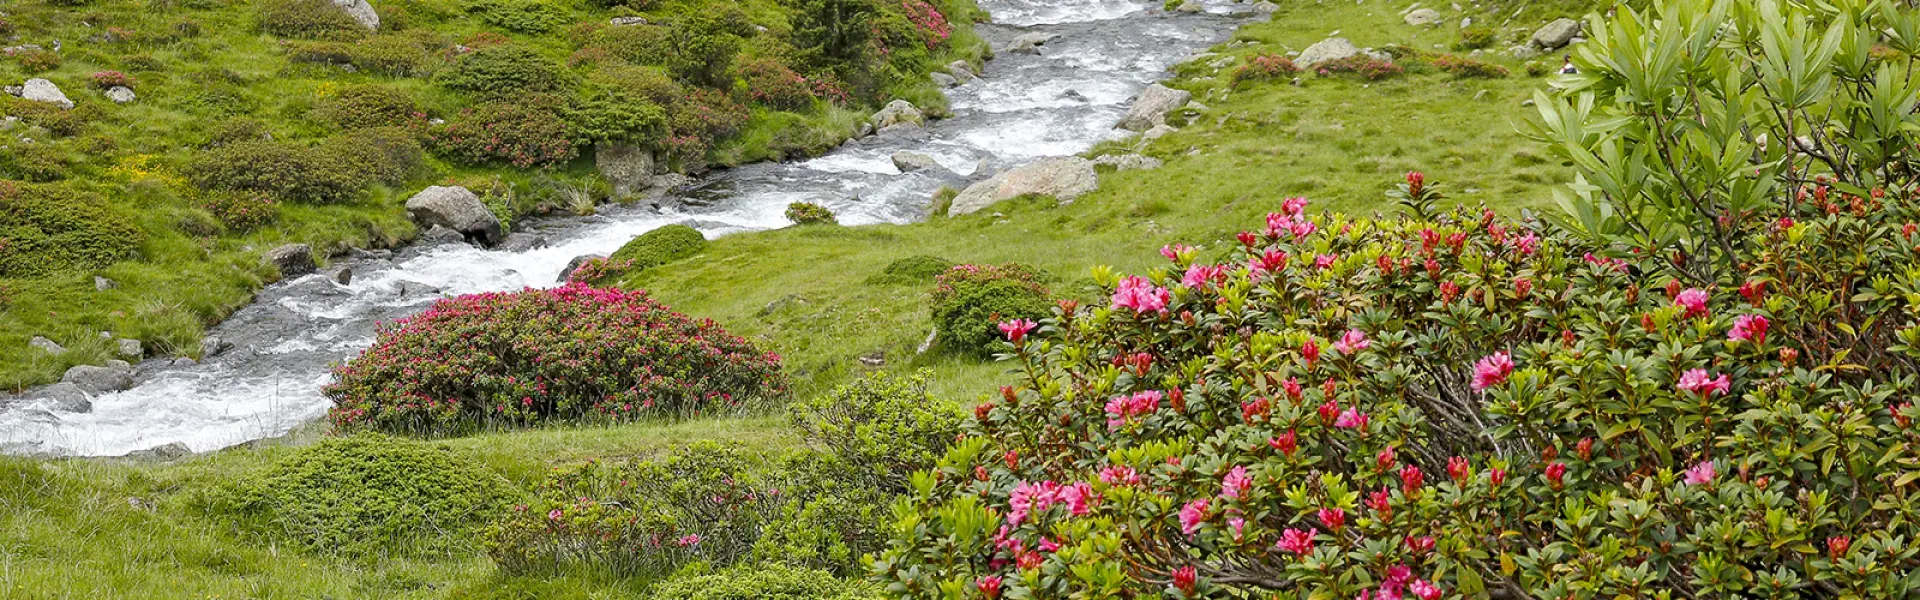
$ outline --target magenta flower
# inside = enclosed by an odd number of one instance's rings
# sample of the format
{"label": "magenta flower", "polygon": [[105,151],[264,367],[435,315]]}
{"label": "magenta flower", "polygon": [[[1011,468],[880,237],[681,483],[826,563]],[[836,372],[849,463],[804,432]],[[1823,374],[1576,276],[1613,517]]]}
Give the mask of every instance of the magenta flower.
{"label": "magenta flower", "polygon": [[1371,342],[1365,333],[1357,329],[1349,329],[1340,340],[1334,343],[1334,349],[1344,355],[1350,355],[1370,347]]}
{"label": "magenta flower", "polygon": [[1695,288],[1689,288],[1677,294],[1674,299],[1675,304],[1684,308],[1686,317],[1702,317],[1708,314],[1707,304],[1709,299],[1708,292]]}
{"label": "magenta flower", "polygon": [[991,575],[980,578],[976,583],[976,587],[987,599],[997,599],[1001,594],[1003,583],[1002,577],[995,575]]}
{"label": "magenta flower", "polygon": [[1337,259],[1337,255],[1329,254],[1320,254],[1315,257],[1313,266],[1317,269],[1326,269],[1331,267]]}
{"label": "magenta flower", "polygon": [[1344,510],[1336,507],[1331,508],[1322,508],[1317,511],[1317,516],[1323,524],[1336,533],[1343,529],[1346,523],[1346,514]]}
{"label": "magenta flower", "polygon": [[1715,479],[1717,472],[1715,467],[1712,461],[1703,461],[1685,471],[1685,483],[1688,485],[1702,485],[1709,484]]}
{"label": "magenta flower", "polygon": [[1497,352],[1482,359],[1474,365],[1474,373],[1471,386],[1474,391],[1482,391],[1487,388],[1503,384],[1508,380],[1515,367],[1508,352]]}
{"label": "magenta flower", "polygon": [[1417,580],[1408,586],[1410,591],[1421,600],[1438,600],[1442,595],[1442,590],[1436,585],[1425,580]]}
{"label": "magenta flower", "polygon": [[698,545],[702,539],[698,534],[687,534],[677,540],[678,545],[682,547],[690,547]]}
{"label": "magenta flower", "polygon": [[1010,342],[1017,345],[1020,344],[1024,337],[1038,325],[1030,319],[1019,319],[1017,320],[1001,323],[997,326]]}
{"label": "magenta flower", "polygon": [[1697,394],[1703,397],[1719,394],[1725,395],[1730,390],[1730,378],[1724,374],[1715,379],[1705,369],[1691,369],[1682,375],[1676,387],[1681,390]]}
{"label": "magenta flower", "polygon": [[1351,407],[1340,413],[1334,423],[1335,427],[1342,428],[1359,428],[1364,429],[1370,421],[1369,415],[1361,411],[1356,407]]}
{"label": "magenta flower", "polygon": [[1183,534],[1190,535],[1196,533],[1208,515],[1209,501],[1205,499],[1196,499],[1186,504],[1180,511],[1178,516]]}
{"label": "magenta flower", "polygon": [[1235,466],[1223,477],[1221,495],[1227,498],[1241,499],[1251,490],[1252,480],[1245,466]]}
{"label": "magenta flower", "polygon": [[1099,474],[1101,481],[1110,485],[1123,486],[1130,486],[1139,484],[1141,480],[1137,471],[1130,467],[1122,465],[1105,467]]}
{"label": "magenta flower", "polygon": [[1244,518],[1235,517],[1228,520],[1228,526],[1234,541],[1239,542],[1243,540],[1246,522]]}
{"label": "magenta flower", "polygon": [[1190,261],[1196,250],[1193,246],[1182,244],[1177,244],[1173,245],[1165,246],[1159,252],[1170,261],[1183,264]]}
{"label": "magenta flower", "polygon": [[1316,341],[1312,338],[1308,338],[1303,344],[1301,348],[1301,352],[1302,356],[1308,363],[1310,369],[1312,364],[1318,360],[1320,355],[1320,349]]}
{"label": "magenta flower", "polygon": [[1198,576],[1196,567],[1189,565],[1178,568],[1171,573],[1173,585],[1184,594],[1189,595],[1193,594],[1197,587],[1197,578]]}
{"label": "magenta flower", "polygon": [[1282,210],[1287,214],[1297,217],[1302,215],[1310,200],[1303,197],[1290,197],[1283,201]]}
{"label": "magenta flower", "polygon": [[1206,265],[1194,264],[1189,267],[1183,276],[1182,285],[1192,289],[1198,289],[1210,282],[1224,280],[1227,274],[1223,266],[1217,265]]}
{"label": "magenta flower", "polygon": [[1129,276],[1121,281],[1112,297],[1112,307],[1117,308],[1130,308],[1139,313],[1161,312],[1165,310],[1171,294],[1166,290],[1154,285],[1148,280],[1139,276]]}
{"label": "magenta flower", "polygon": [[1728,339],[1734,341],[1747,341],[1757,344],[1764,344],[1770,323],[1766,317],[1759,315],[1741,315],[1735,318],[1734,324],[1728,335]]}
{"label": "magenta flower", "polygon": [[1523,255],[1531,255],[1536,251],[1538,243],[1537,238],[1534,233],[1530,232],[1516,240],[1516,246]]}
{"label": "magenta flower", "polygon": [[1312,551],[1317,530],[1310,528],[1305,530],[1289,528],[1282,532],[1281,537],[1275,547],[1281,550],[1298,555],[1305,555]]}

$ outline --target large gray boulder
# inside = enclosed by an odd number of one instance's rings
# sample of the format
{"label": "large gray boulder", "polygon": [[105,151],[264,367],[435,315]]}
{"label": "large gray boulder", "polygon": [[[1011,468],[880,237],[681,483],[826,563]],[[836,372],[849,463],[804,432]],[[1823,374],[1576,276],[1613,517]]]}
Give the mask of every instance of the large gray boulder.
{"label": "large gray boulder", "polygon": [[1314,44],[1305,49],[1293,62],[1302,69],[1311,69],[1320,64],[1340,60],[1361,54],[1362,50],[1343,37],[1333,37]]}
{"label": "large gray boulder", "polygon": [[405,205],[411,217],[422,227],[442,226],[459,232],[470,239],[475,239],[489,246],[496,244],[504,237],[503,227],[498,219],[473,192],[463,187],[455,186],[431,186],[410,198]]}
{"label": "large gray boulder", "polygon": [[311,247],[305,244],[288,244],[269,250],[263,257],[263,262],[270,264],[278,268],[283,277],[289,278],[307,274],[314,272],[317,268]]}
{"label": "large gray boulder", "polygon": [[1410,12],[1405,15],[1404,20],[1408,25],[1419,26],[1426,26],[1441,24],[1442,18],[1438,11],[1430,8],[1422,8]]}
{"label": "large gray boulder", "polygon": [[934,157],[925,154],[901,151],[891,155],[891,162],[903,173],[913,172],[927,169],[936,169],[940,167]]}
{"label": "large gray boulder", "polygon": [[953,76],[946,73],[936,71],[929,73],[929,78],[937,85],[941,87],[953,87],[960,84],[959,80]]}
{"label": "large gray boulder", "polygon": [[72,109],[75,105],[60,89],[57,85],[44,78],[29,79],[23,84],[20,95],[21,99],[48,103],[57,105],[64,109]]}
{"label": "large gray boulder", "polygon": [[370,31],[377,30],[380,23],[379,15],[367,0],[333,0],[333,3],[341,8],[359,23]]}
{"label": "large gray boulder", "polygon": [[1560,18],[1542,27],[1533,34],[1530,41],[1536,47],[1547,50],[1554,50],[1568,45],[1581,31],[1581,26],[1578,21],[1568,18]]}
{"label": "large gray boulder", "polygon": [[962,84],[978,80],[979,78],[979,73],[975,71],[972,65],[964,60],[957,60],[947,65],[948,72]]}
{"label": "large gray boulder", "polygon": [[78,365],[68,369],[62,377],[62,383],[71,384],[90,394],[101,394],[127,390],[133,386],[132,369],[108,366]]}
{"label": "large gray boulder", "polygon": [[550,243],[546,237],[535,233],[520,232],[508,235],[498,249],[509,252],[524,252],[536,249],[548,247]]}
{"label": "large gray boulder", "polygon": [[1040,54],[1040,46],[1058,37],[1058,34],[1039,32],[1022,34],[1016,37],[1007,44],[1003,51],[1016,54]]}
{"label": "large gray boulder", "polygon": [[953,199],[948,215],[962,215],[972,213],[1004,200],[1028,194],[1048,195],[1064,201],[1097,189],[1098,181],[1093,162],[1080,157],[1052,157],[1000,173],[988,179],[969,186]]}
{"label": "large gray boulder", "polygon": [[1156,125],[1163,124],[1168,113],[1188,103],[1193,96],[1190,92],[1170,88],[1156,83],[1143,90],[1136,98],[1133,105],[1116,127],[1137,132],[1145,131]]}
{"label": "large gray boulder", "polygon": [[608,143],[602,143],[595,147],[595,163],[602,176],[606,178],[616,197],[626,197],[644,190],[649,187],[656,169],[656,160],[649,150],[635,145]]}
{"label": "large gray boulder", "polygon": [[52,410],[58,412],[86,413],[92,410],[90,395],[79,386],[72,383],[63,382],[54,384],[29,392],[24,398],[24,402],[31,403],[35,402],[44,403]]}
{"label": "large gray boulder", "polygon": [[905,100],[896,99],[890,102],[882,109],[873,114],[870,121],[878,129],[883,129],[896,124],[905,123],[922,124],[925,120],[923,113],[916,108],[912,103]]}

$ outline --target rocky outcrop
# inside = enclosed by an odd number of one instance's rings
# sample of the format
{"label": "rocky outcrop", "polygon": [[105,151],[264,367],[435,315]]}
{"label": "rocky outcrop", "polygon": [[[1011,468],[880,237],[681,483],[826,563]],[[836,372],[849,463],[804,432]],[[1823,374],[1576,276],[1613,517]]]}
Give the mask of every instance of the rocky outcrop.
{"label": "rocky outcrop", "polygon": [[979,80],[979,73],[975,71],[971,64],[964,60],[957,60],[947,65],[948,73],[957,79],[961,84]]}
{"label": "rocky outcrop", "polygon": [[380,23],[379,15],[367,0],[333,0],[333,3],[341,8],[356,21],[370,31],[377,30]]}
{"label": "rocky outcrop", "polygon": [[903,123],[923,124],[925,120],[923,113],[916,108],[913,104],[905,100],[896,99],[890,102],[882,109],[872,115],[870,121],[877,128],[883,130],[890,126]]}
{"label": "rocky outcrop", "polygon": [[1438,11],[1430,8],[1421,8],[1409,12],[1405,15],[1404,20],[1408,25],[1417,26],[1429,26],[1441,23],[1442,18]]}
{"label": "rocky outcrop", "polygon": [[890,158],[895,167],[903,173],[913,172],[927,169],[940,168],[938,162],[930,155],[905,151],[892,154]]}
{"label": "rocky outcrop", "polygon": [[1060,200],[1070,200],[1098,188],[1098,181],[1092,161],[1077,157],[1052,157],[997,174],[991,178],[971,185],[953,199],[948,215],[970,214],[1004,200],[1024,195],[1033,194],[1051,196]]}
{"label": "rocky outcrop", "polygon": [[90,395],[79,386],[72,383],[60,382],[32,391],[22,398],[22,403],[39,403],[56,412],[83,413],[90,412],[92,407]]}
{"label": "rocky outcrop", "polygon": [[501,250],[511,252],[523,252],[549,246],[550,242],[545,236],[533,233],[520,232],[508,235],[498,248]]}
{"label": "rocky outcrop", "polygon": [[1314,44],[1303,50],[1299,56],[1294,59],[1294,63],[1303,70],[1308,70],[1320,64],[1348,58],[1362,53],[1361,49],[1353,44],[1348,39],[1341,37],[1333,37]]}
{"label": "rocky outcrop", "polygon": [[20,97],[25,100],[43,102],[57,105],[64,109],[72,109],[75,105],[60,89],[57,85],[44,78],[35,78],[26,80],[21,89]]}
{"label": "rocky outcrop", "polygon": [[114,281],[105,277],[95,276],[94,281],[96,291],[106,291],[117,288],[118,284]]}
{"label": "rocky outcrop", "polygon": [[212,357],[221,354],[232,347],[231,343],[218,336],[206,336],[201,343],[201,358],[203,359]]}
{"label": "rocky outcrop", "polygon": [[644,25],[650,23],[645,17],[631,16],[624,16],[622,17],[614,17],[609,20],[609,24],[616,26],[621,26]]}
{"label": "rocky outcrop", "polygon": [[1041,46],[1058,37],[1057,34],[1038,32],[1019,35],[1008,43],[1003,52],[1018,54],[1039,54]]}
{"label": "rocky outcrop", "polygon": [[626,197],[640,192],[648,188],[656,171],[656,162],[652,153],[645,148],[626,144],[602,143],[595,147],[595,165],[611,186],[615,197]]}
{"label": "rocky outcrop", "polygon": [[80,365],[68,369],[62,377],[62,383],[71,384],[89,394],[101,394],[127,390],[133,386],[132,369],[127,367]]}
{"label": "rocky outcrop", "polygon": [[431,186],[410,198],[405,205],[411,217],[422,227],[442,226],[459,232],[466,237],[490,246],[498,243],[503,237],[503,227],[498,219],[475,194],[462,186]]}
{"label": "rocky outcrop", "polygon": [[1155,169],[1161,167],[1163,162],[1159,159],[1137,154],[1126,154],[1124,155],[1105,155],[1094,159],[1094,165],[1112,166],[1117,170],[1138,170]]}
{"label": "rocky outcrop", "polygon": [[144,349],[142,344],[139,340],[123,338],[116,340],[116,355],[124,360],[133,361],[139,361],[145,357]]}
{"label": "rocky outcrop", "polygon": [[45,337],[39,336],[33,336],[29,342],[30,346],[52,354],[57,354],[64,353],[66,350],[63,346]]}
{"label": "rocky outcrop", "polygon": [[1554,50],[1568,45],[1581,32],[1581,26],[1578,21],[1568,18],[1560,18],[1536,30],[1530,39],[1531,45],[1546,50]]}
{"label": "rocky outcrop", "polygon": [[269,250],[263,257],[263,262],[274,266],[278,268],[283,277],[289,278],[307,274],[314,272],[317,267],[311,247],[305,244],[288,244]]}
{"label": "rocky outcrop", "polygon": [[1145,131],[1157,125],[1164,124],[1168,113],[1188,103],[1193,95],[1185,90],[1176,90],[1156,83],[1145,88],[1137,97],[1133,105],[1119,123],[1118,128],[1134,131]]}
{"label": "rocky outcrop", "polygon": [[946,73],[938,72],[931,72],[928,77],[937,85],[943,87],[953,87],[960,84],[959,80],[953,76]]}

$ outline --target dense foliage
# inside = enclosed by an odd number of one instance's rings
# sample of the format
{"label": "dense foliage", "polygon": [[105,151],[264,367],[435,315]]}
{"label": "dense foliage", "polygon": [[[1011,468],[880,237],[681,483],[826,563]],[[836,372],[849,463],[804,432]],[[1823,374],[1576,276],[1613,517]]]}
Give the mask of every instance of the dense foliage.
{"label": "dense foliage", "polygon": [[943,344],[961,352],[984,354],[990,352],[1001,335],[999,325],[1004,322],[1044,317],[1051,308],[1050,293],[1039,281],[1038,275],[1030,268],[1019,264],[993,265],[964,264],[953,267],[936,278],[936,285],[930,300],[932,320]]}
{"label": "dense foliage", "polygon": [[824,224],[828,225],[837,224],[837,219],[829,209],[821,205],[808,202],[794,202],[789,204],[785,211],[784,216],[790,221],[798,225]]}
{"label": "dense foliage", "polygon": [[0,181],[0,277],[17,278],[38,277],[69,269],[94,269],[131,257],[136,253],[144,236],[126,216],[111,208],[97,196],[57,185],[16,183]]}
{"label": "dense foliage", "polygon": [[653,591],[653,598],[680,600],[877,600],[881,597],[878,591],[869,587],[836,579],[831,573],[815,570],[782,566],[776,564],[740,568],[726,572],[677,577],[664,582]]}
{"label": "dense foliage", "polygon": [[642,234],[629,241],[611,255],[613,260],[626,261],[625,269],[636,272],[692,257],[704,251],[708,245],[708,241],[702,233],[690,226],[678,224],[658,228]]}
{"label": "dense foliage", "polygon": [[952,262],[939,257],[926,255],[916,255],[892,261],[881,271],[870,276],[866,282],[873,284],[905,284],[928,283],[955,266]]}
{"label": "dense foliage", "polygon": [[710,321],[687,318],[648,298],[644,291],[623,292],[574,284],[555,289],[469,295],[438,302],[424,313],[383,326],[373,348],[335,370],[335,380],[322,390],[337,404],[330,414],[335,427],[437,434],[558,421],[622,421],[657,415],[686,416],[733,409],[754,401],[783,395],[787,386],[776,355],[763,352]]}

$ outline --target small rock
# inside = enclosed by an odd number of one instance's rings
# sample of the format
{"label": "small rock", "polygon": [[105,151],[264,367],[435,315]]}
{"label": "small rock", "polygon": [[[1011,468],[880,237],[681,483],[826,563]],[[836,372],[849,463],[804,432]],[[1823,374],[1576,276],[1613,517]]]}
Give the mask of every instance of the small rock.
{"label": "small rock", "polygon": [[884,350],[880,350],[859,357],[860,362],[869,367],[877,368],[886,366],[886,360]]}
{"label": "small rock", "polygon": [[218,336],[208,336],[203,338],[201,345],[201,353],[200,355],[202,360],[221,354],[232,347],[231,343]]}
{"label": "small rock", "polygon": [[190,367],[198,364],[198,362],[191,358],[187,357],[180,357],[172,361],[171,366],[178,368]]}
{"label": "small rock", "polygon": [[897,99],[890,102],[882,109],[871,116],[870,122],[879,129],[884,130],[893,125],[901,123],[922,124],[926,118],[912,103],[905,100]]}
{"label": "small rock", "polygon": [[1003,52],[1018,54],[1040,54],[1040,46],[1058,37],[1057,34],[1037,32],[1024,34],[1016,37],[1008,43]]}
{"label": "small rock", "polygon": [[903,173],[907,173],[932,168],[940,168],[939,163],[930,155],[904,151],[895,153],[890,157],[893,164]]}
{"label": "small rock", "polygon": [[96,291],[105,291],[117,288],[117,282],[107,278],[98,276],[94,276],[94,282]]}
{"label": "small rock", "polygon": [[1095,165],[1104,165],[1113,166],[1117,170],[1135,170],[1159,168],[1163,163],[1159,159],[1137,154],[1126,154],[1124,155],[1106,155],[1098,157],[1094,162]]}
{"label": "small rock", "polygon": [[73,383],[62,382],[50,385],[31,392],[24,399],[29,402],[39,401],[47,403],[50,409],[57,412],[80,413],[90,412],[92,408],[90,396],[84,389]]}
{"label": "small rock", "polygon": [[1149,140],[1160,138],[1175,131],[1173,128],[1164,124],[1159,124],[1142,133],[1142,138]]}
{"label": "small rock", "polygon": [[346,11],[353,19],[370,31],[378,30],[380,22],[379,15],[367,0],[332,0],[334,4]]}
{"label": "small rock", "polygon": [[123,86],[115,86],[105,91],[105,96],[112,101],[118,104],[125,104],[133,102],[137,99],[135,92],[130,88]]}
{"label": "small rock", "polygon": [[1436,25],[1440,23],[1442,19],[1438,11],[1430,8],[1422,8],[1410,12],[1404,17],[1404,21],[1409,25],[1416,26],[1425,26]]}
{"label": "small rock", "polygon": [[498,243],[504,235],[504,230],[499,220],[473,192],[461,186],[430,186],[407,200],[406,207],[410,216],[423,227],[444,226],[490,246]]}
{"label": "small rock", "polygon": [[139,340],[122,338],[116,341],[116,355],[124,359],[131,361],[137,361],[142,359],[145,355],[143,346]]}
{"label": "small rock", "polygon": [[56,354],[64,353],[66,349],[57,343],[47,338],[40,336],[34,336],[29,340],[29,345],[49,353]]}
{"label": "small rock", "polygon": [[545,236],[527,232],[509,234],[499,247],[500,250],[511,252],[524,252],[549,246],[550,242]]}
{"label": "small rock", "polygon": [[610,25],[619,26],[644,25],[650,23],[646,18],[635,16],[627,16],[623,17],[616,17],[609,19]]}
{"label": "small rock", "polygon": [[123,458],[173,460],[188,457],[193,455],[192,449],[180,441],[128,453]]}
{"label": "small rock", "polygon": [[806,300],[797,294],[788,294],[771,302],[766,305],[759,311],[758,316],[763,317],[768,316],[792,306],[808,304]]}
{"label": "small rock", "polygon": [[1531,36],[1530,43],[1536,47],[1547,50],[1554,50],[1568,45],[1581,31],[1581,26],[1579,22],[1569,18],[1560,18],[1542,27]]}
{"label": "small rock", "polygon": [[1278,5],[1267,0],[1262,0],[1252,6],[1252,10],[1256,13],[1263,14],[1271,14],[1275,12],[1279,9]]}
{"label": "small rock", "polygon": [[1195,111],[1204,112],[1210,108],[1208,106],[1196,100],[1188,102],[1183,109]]}
{"label": "small rock", "polygon": [[33,78],[25,82],[19,95],[22,99],[54,104],[64,109],[72,109],[76,105],[54,84],[45,78]]}
{"label": "small rock", "polygon": [[964,82],[971,81],[979,78],[979,74],[970,63],[964,60],[957,60],[947,65],[947,69],[950,74]]}
{"label": "small rock", "polygon": [[1508,50],[1508,54],[1515,59],[1525,60],[1534,58],[1540,55],[1539,50],[1530,45],[1516,45]]}
{"label": "small rock", "polygon": [[62,382],[72,384],[90,394],[101,394],[127,390],[133,386],[132,369],[86,365],[79,365],[68,369],[62,378]]}
{"label": "small rock", "polygon": [[263,257],[263,262],[274,266],[278,268],[283,277],[290,278],[314,272],[317,268],[312,252],[312,248],[305,244],[288,244],[269,250]]}
{"label": "small rock", "polygon": [[929,351],[937,339],[938,333],[938,329],[936,328],[931,330],[929,334],[924,340],[916,349],[916,355],[922,355]]}
{"label": "small rock", "polygon": [[603,142],[595,146],[594,155],[596,168],[613,188],[612,193],[615,197],[624,198],[649,187],[658,168],[656,159],[651,151],[639,145]]}
{"label": "small rock", "polygon": [[1535,103],[1532,99],[1522,100],[1521,106],[1527,107],[1531,107],[1535,105]]}
{"label": "small rock", "polygon": [[927,130],[918,123],[908,122],[903,122],[878,129],[875,134],[881,138],[898,140],[903,139],[909,140],[926,138],[929,134]]}
{"label": "small rock", "polygon": [[335,283],[344,286],[350,285],[353,277],[353,271],[349,268],[343,267],[334,274],[332,278]]}
{"label": "small rock", "polygon": [[467,242],[466,237],[458,231],[439,225],[434,225],[421,236],[421,244],[425,246],[433,246],[445,244],[463,244]]}
{"label": "small rock", "polygon": [[1346,38],[1338,37],[1332,37],[1307,47],[1294,61],[1301,69],[1308,70],[1322,63],[1335,61],[1361,54],[1361,49],[1354,45]]}
{"label": "small rock", "polygon": [[1182,13],[1198,13],[1203,12],[1205,8],[1202,2],[1198,0],[1184,0],[1175,10]]}
{"label": "small rock", "polygon": [[351,255],[355,258],[370,260],[390,260],[393,255],[392,251],[383,249],[370,250],[355,248],[351,250]]}
{"label": "small rock", "polygon": [[1116,127],[1132,131],[1145,131],[1156,125],[1164,124],[1167,113],[1191,100],[1192,94],[1184,90],[1173,89],[1156,83],[1143,90],[1137,97],[1133,105]]}
{"label": "small rock", "polygon": [[573,272],[591,260],[608,258],[605,254],[589,254],[575,257],[564,267],[558,278],[558,282],[565,283]]}
{"label": "small rock", "polygon": [[954,87],[960,84],[959,80],[953,76],[946,73],[938,72],[933,72],[928,75],[934,83],[942,87]]}

